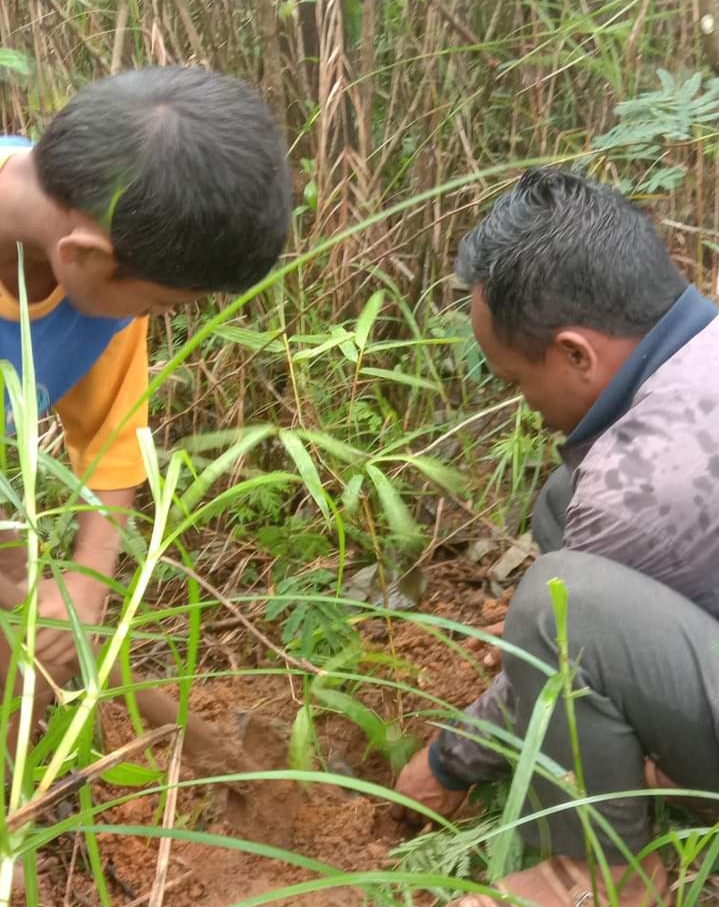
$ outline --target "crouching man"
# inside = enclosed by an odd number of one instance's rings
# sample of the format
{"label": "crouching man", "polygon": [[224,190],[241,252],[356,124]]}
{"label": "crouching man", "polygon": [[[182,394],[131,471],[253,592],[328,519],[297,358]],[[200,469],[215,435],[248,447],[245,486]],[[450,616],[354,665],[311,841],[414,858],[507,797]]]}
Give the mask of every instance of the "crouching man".
{"label": "crouching man", "polygon": [[[653,779],[695,789],[719,791],[719,373],[719,323],[715,306],[683,279],[647,218],[616,191],[569,172],[541,169],[528,172],[462,242],[456,271],[472,289],[472,315],[476,337],[494,374],[520,388],[530,406],[542,413],[548,426],[564,433],[563,465],[550,479],[536,506],[533,529],[542,554],[520,583],[506,619],[505,639],[556,669],[558,665],[557,631],[547,583],[556,576],[568,587],[570,655],[576,669],[574,685],[586,693],[574,700],[578,737],[588,795],[614,794],[643,788],[648,765]],[[606,887],[600,876],[596,902],[579,815],[571,806],[520,827],[527,844],[536,846],[548,831],[553,858],[500,882],[500,891],[549,907],[606,904]],[[397,789],[443,814],[453,813],[473,783],[501,778],[512,770],[507,760],[481,741],[489,736],[468,722],[466,733],[447,731],[409,763],[399,778]],[[547,676],[519,657],[504,654],[503,671],[466,714],[523,736]],[[644,879],[627,869],[626,857],[597,822],[595,830],[619,887],[619,903],[627,907],[656,905],[667,890],[666,873],[656,853],[643,860]],[[637,854],[651,841],[650,798],[618,797],[594,806],[632,853]],[[574,765],[566,712],[558,703],[543,744],[544,754],[569,771]],[[535,773],[526,815],[567,802],[567,794],[555,783]],[[489,907],[495,901],[485,896],[465,896],[454,907]]]}

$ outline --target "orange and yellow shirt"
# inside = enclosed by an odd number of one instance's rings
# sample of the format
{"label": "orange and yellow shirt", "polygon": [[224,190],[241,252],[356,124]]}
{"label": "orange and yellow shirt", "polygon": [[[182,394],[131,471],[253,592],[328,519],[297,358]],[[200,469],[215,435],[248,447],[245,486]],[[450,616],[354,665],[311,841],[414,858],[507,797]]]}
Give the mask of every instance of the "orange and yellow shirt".
{"label": "orange and yellow shirt", "polygon": [[[146,390],[148,382],[147,318],[117,319],[91,317],[76,311],[59,286],[48,298],[30,305],[31,331],[39,414],[55,409],[62,421],[66,445],[74,472],[93,490],[115,490],[137,486],[146,478],[136,432],[139,427],[147,425],[148,413],[146,400],[123,425],[124,419]],[[0,358],[10,362],[21,373],[21,352],[18,302],[0,282]],[[12,153],[30,145],[24,138],[0,136],[0,168]],[[6,431],[12,431],[13,415],[6,404]]]}

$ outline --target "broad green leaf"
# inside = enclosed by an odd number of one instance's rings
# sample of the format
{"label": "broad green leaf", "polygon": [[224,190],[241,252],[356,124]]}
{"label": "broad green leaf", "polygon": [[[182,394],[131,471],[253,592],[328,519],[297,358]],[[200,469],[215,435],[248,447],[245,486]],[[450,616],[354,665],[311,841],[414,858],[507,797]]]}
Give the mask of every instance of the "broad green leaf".
{"label": "broad green leaf", "polygon": [[340,327],[335,327],[330,332],[330,337],[320,344],[309,349],[299,351],[293,355],[293,361],[301,361],[315,358],[349,341],[353,340],[353,335]]}
{"label": "broad green leaf", "polygon": [[317,192],[317,185],[314,180],[310,180],[306,185],[303,191],[303,198],[308,207],[313,211],[317,210],[318,197]]}
{"label": "broad green leaf", "polygon": [[84,687],[89,690],[98,690],[99,686],[96,663],[93,651],[88,638],[83,628],[74,603],[61,573],[53,564],[52,572],[67,612],[82,678]]}
{"label": "broad green leaf", "polygon": [[29,55],[18,50],[7,48],[0,48],[0,67],[10,70],[20,76],[27,77],[32,73],[32,60]]}
{"label": "broad green leaf", "polygon": [[349,339],[339,344],[339,348],[341,352],[348,361],[354,364],[357,363],[359,356],[358,351],[353,339]]}
{"label": "broad green leaf", "polygon": [[289,744],[289,768],[298,770],[311,770],[314,762],[313,731],[311,708],[306,704],[297,712],[293,724]]}
{"label": "broad green leaf", "polygon": [[114,767],[103,773],[101,777],[106,783],[122,787],[141,787],[159,782],[163,776],[163,772],[146,768],[142,766],[129,763],[120,763],[120,765]]}
{"label": "broad green leaf", "polygon": [[338,712],[361,728],[367,738],[370,749],[384,750],[386,733],[385,724],[376,714],[353,697],[339,691],[323,687],[314,688],[314,694],[319,703],[325,707]]}
{"label": "broad green leaf", "polygon": [[389,462],[406,462],[427,476],[431,481],[455,494],[459,494],[467,488],[467,479],[458,471],[446,465],[437,459],[427,456],[393,456],[391,457],[378,457],[373,459],[372,463]]}
{"label": "broad green leaf", "polygon": [[697,866],[699,859],[693,862],[696,869],[696,873],[692,880],[692,885],[683,902],[688,907],[702,903],[708,876],[716,873],[716,867],[719,856],[719,836],[714,832],[711,836],[711,841],[705,853],[701,854],[701,863]]}
{"label": "broad green leaf", "polygon": [[398,773],[421,746],[421,741],[413,735],[403,733],[399,723],[396,719],[386,726],[385,737],[385,753],[393,772]]}
{"label": "broad green leaf", "polygon": [[214,332],[216,336],[254,351],[260,351],[272,353],[284,353],[284,345],[277,333],[256,331],[236,325],[221,325]]}
{"label": "broad green leaf", "polygon": [[193,453],[198,453],[225,447],[234,442],[240,441],[246,436],[257,430],[271,428],[270,424],[260,423],[240,428],[234,428],[202,433],[182,438],[177,444],[177,448]]}
{"label": "broad green leaf", "polygon": [[323,673],[317,675],[311,680],[310,689],[314,690],[326,686],[335,687],[343,683],[345,679],[335,679],[332,675],[338,672],[345,672],[356,667],[359,662],[365,660],[361,644],[356,640],[326,660],[323,664]]}
{"label": "broad green leaf", "polygon": [[366,458],[366,454],[362,451],[352,447],[327,433],[313,430],[299,429],[295,432],[298,437],[317,446],[338,459],[351,464],[356,464]]}
{"label": "broad green leaf", "polygon": [[[548,679],[538,697],[532,713],[519,759],[514,772],[512,783],[500,823],[500,827],[510,825],[518,819],[525,801],[547,729],[562,689],[563,681],[562,675],[558,673]],[[490,847],[490,861],[488,869],[488,878],[494,882],[505,874],[507,858],[512,847],[516,830],[510,829],[499,834]]]}
{"label": "broad green leaf", "polygon": [[149,427],[137,428],[137,438],[148,479],[148,484],[150,488],[154,502],[158,506],[162,495],[161,480],[161,473],[157,455],[157,451],[153,440],[151,431]]}
{"label": "broad green leaf", "polygon": [[437,346],[450,346],[454,344],[465,342],[465,338],[458,336],[445,336],[443,337],[426,337],[409,340],[385,340],[376,342],[365,346],[365,353],[385,352],[400,349],[404,349],[416,347]]}
{"label": "broad green leaf", "polygon": [[426,379],[413,375],[406,374],[398,371],[370,367],[366,367],[359,370],[361,375],[378,378],[400,384],[415,388],[427,390],[434,392],[439,392],[440,388],[437,384]]}
{"label": "broad green leaf", "polygon": [[364,351],[373,326],[384,304],[385,294],[383,290],[379,290],[371,295],[357,319],[355,330],[355,341],[360,353]]}
{"label": "broad green leaf", "polygon": [[191,512],[200,500],[219,477],[225,473],[232,470],[240,458],[275,432],[274,426],[263,425],[250,427],[244,431],[241,438],[207,467],[197,478],[180,499],[180,505],[185,513]]}
{"label": "broad green leaf", "polygon": [[352,515],[357,511],[359,504],[360,497],[364,480],[363,474],[355,474],[348,482],[342,493],[342,502],[347,512]]}
{"label": "broad green leaf", "polygon": [[421,544],[422,534],[420,529],[397,490],[383,472],[370,463],[367,467],[367,473],[374,485],[381,503],[384,515],[393,534],[402,542],[409,547],[415,547]]}
{"label": "broad green leaf", "polygon": [[[12,504],[14,509],[20,514],[24,514],[25,508],[20,496],[7,477],[4,472],[0,471],[0,498]],[[2,372],[2,367],[6,364],[0,361],[0,372]]]}
{"label": "broad green leaf", "polygon": [[308,491],[325,517],[329,521],[330,513],[320,477],[313,461],[297,434],[290,431],[280,430],[279,437],[287,452],[292,459]]}

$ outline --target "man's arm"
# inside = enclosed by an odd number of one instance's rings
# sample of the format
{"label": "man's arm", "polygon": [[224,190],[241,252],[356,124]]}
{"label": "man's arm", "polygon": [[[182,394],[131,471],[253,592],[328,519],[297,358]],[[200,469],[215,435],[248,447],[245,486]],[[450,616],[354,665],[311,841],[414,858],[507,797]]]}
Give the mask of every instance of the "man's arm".
{"label": "man's arm", "polygon": [[[511,769],[506,758],[481,742],[482,731],[471,719],[478,720],[503,728],[512,723],[514,699],[506,676],[502,671],[479,698],[465,710],[469,720],[464,728],[468,736],[443,729],[435,741],[415,755],[401,773],[396,785],[397,791],[422,803],[443,815],[450,815],[457,810],[463,801],[467,791],[475,782],[496,780],[507,775]],[[397,818],[413,819],[413,815],[402,809],[393,811]]]}

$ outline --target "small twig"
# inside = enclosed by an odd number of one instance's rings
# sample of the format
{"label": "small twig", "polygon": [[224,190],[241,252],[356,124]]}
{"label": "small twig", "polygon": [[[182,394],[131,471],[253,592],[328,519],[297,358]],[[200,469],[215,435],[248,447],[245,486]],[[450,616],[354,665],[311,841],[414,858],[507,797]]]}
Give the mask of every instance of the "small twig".
{"label": "small twig", "polygon": [[120,72],[122,65],[124,46],[129,13],[129,4],[128,0],[123,0],[117,12],[115,31],[110,69],[110,73],[114,75]]}
{"label": "small twig", "polygon": [[[178,791],[177,785],[179,780],[183,740],[183,735],[180,731],[174,741],[168,766],[167,777],[168,790],[162,825],[163,829],[168,830],[173,827],[175,819]],[[172,842],[172,838],[168,836],[161,839],[158,852],[157,869],[149,900],[149,907],[162,907],[167,884],[167,878]]]}
{"label": "small twig", "polygon": [[461,431],[470,425],[506,408],[516,405],[524,398],[519,395],[508,399],[474,414],[453,427],[426,446],[412,455],[416,457],[424,456],[436,447],[453,435]]}
{"label": "small twig", "polygon": [[664,219],[660,222],[663,226],[667,226],[674,229],[692,234],[704,234],[719,237],[719,231],[713,230],[703,227],[699,227],[679,222],[669,219]]}
{"label": "small twig", "polygon": [[82,838],[78,832],[74,837],[70,863],[67,874],[66,884],[63,901],[63,907],[70,907],[70,898],[73,893],[73,878],[78,854],[80,850]]}
{"label": "small twig", "polygon": [[[463,22],[438,0],[430,0],[431,4],[437,11],[442,19],[443,19],[470,45],[481,47],[482,43],[480,39],[467,24]],[[481,56],[483,56],[486,64],[491,68],[496,68],[499,64],[499,60],[485,51],[481,51]]]}
{"label": "small twig", "polygon": [[320,676],[324,676],[326,672],[304,659],[296,659],[274,643],[260,631],[253,624],[232,602],[215,587],[201,577],[193,570],[185,565],[166,556],[162,556],[159,560],[186,574],[233,614],[239,624],[257,638],[260,642],[288,664],[307,672]]}
{"label": "small twig", "polygon": [[122,892],[125,897],[136,898],[136,891],[125,879],[120,876],[116,870],[112,861],[108,861],[104,867],[104,871],[110,881]]}
{"label": "small twig", "polygon": [[7,817],[6,823],[8,830],[14,831],[36,818],[80,790],[85,785],[93,782],[110,769],[129,759],[139,752],[178,732],[179,728],[174,725],[165,725],[121,747],[110,754],[102,757],[89,766],[74,772],[48,789],[45,793],[16,810]]}
{"label": "small twig", "polygon": [[[188,870],[180,876],[168,882],[165,886],[165,893],[174,890],[188,882],[195,874],[194,870]],[[147,893],[125,904],[124,907],[141,907],[149,901],[151,893]]]}

